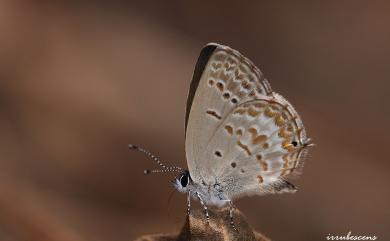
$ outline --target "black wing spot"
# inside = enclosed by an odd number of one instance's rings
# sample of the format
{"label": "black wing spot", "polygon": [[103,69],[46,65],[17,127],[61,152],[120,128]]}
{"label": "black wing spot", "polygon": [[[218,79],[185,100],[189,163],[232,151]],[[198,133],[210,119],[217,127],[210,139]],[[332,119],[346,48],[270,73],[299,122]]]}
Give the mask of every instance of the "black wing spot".
{"label": "black wing spot", "polygon": [[297,141],[292,141],[291,144],[295,147],[298,145]]}
{"label": "black wing spot", "polygon": [[211,116],[219,120],[222,118],[219,114],[216,114],[218,113],[212,110],[207,110],[206,113]]}
{"label": "black wing spot", "polygon": [[231,163],[232,168],[234,168],[238,165],[234,162]]}
{"label": "black wing spot", "polygon": [[222,155],[220,151],[215,151],[215,153],[214,154],[219,157],[222,157]]}

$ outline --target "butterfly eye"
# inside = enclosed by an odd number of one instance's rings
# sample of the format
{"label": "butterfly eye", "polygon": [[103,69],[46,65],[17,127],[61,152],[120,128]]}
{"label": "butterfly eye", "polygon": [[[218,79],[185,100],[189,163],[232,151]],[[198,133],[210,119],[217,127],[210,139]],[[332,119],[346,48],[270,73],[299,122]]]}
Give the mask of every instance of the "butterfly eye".
{"label": "butterfly eye", "polygon": [[182,187],[186,187],[188,183],[188,176],[186,175],[182,175],[180,178],[180,182],[182,186]]}
{"label": "butterfly eye", "polygon": [[291,144],[296,147],[298,144],[296,141],[292,141]]}

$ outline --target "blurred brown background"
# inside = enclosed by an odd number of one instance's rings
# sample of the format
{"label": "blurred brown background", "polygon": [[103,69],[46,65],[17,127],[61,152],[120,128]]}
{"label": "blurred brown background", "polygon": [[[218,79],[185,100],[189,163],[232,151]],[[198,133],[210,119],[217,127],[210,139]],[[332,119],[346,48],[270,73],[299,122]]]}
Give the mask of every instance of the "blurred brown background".
{"label": "blurred brown background", "polygon": [[389,240],[388,229],[390,212],[388,136],[390,80],[390,4],[385,1],[337,1],[272,3],[268,1],[219,1],[213,2],[185,1],[135,1],[126,3],[97,1],[74,2],[60,1],[54,2],[2,0],[0,7],[0,240],[58,240],[69,241],[131,240],[143,234],[175,231],[184,222],[186,206],[185,195],[175,194],[168,204],[168,199],[173,188],[169,182],[172,175],[143,176],[143,169],[156,166],[140,154],[128,151],[127,143],[137,143],[156,153],[168,163],[186,166],[184,146],[184,113],[186,97],[194,66],[202,46],[208,42],[219,42],[239,50],[260,67],[274,89],[288,98],[300,113],[310,135],[317,145],[310,153],[303,175],[296,184],[301,188],[297,194],[245,198],[235,203],[245,213],[251,225],[274,240],[324,240],[327,234],[344,235],[350,231],[354,234],[379,236],[379,240]]}

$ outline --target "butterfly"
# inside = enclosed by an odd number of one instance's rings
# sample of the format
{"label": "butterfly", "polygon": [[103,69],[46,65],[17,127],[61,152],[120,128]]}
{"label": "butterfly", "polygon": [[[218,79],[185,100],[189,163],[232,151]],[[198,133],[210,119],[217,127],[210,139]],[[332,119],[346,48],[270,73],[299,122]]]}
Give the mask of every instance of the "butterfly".
{"label": "butterfly", "polygon": [[187,194],[187,212],[190,213],[191,198],[199,200],[202,206],[207,220],[209,220],[208,206],[229,206],[231,224],[235,230],[233,219],[233,201],[243,196],[250,195],[262,195],[274,193],[294,193],[298,189],[289,181],[294,177],[298,176],[301,172],[308,147],[312,145],[311,139],[307,138],[305,129],[301,119],[291,104],[279,94],[273,91],[269,83],[264,77],[262,73],[252,62],[237,51],[227,46],[213,43],[209,43],[202,50],[196,64],[188,96],[185,120],[185,146],[188,171],[178,167],[167,167],[155,156],[144,149],[134,145],[129,145],[130,148],[143,152],[156,161],[163,169],[150,171],[146,169],[145,174],[152,172],[180,172],[173,182],[177,190]]}

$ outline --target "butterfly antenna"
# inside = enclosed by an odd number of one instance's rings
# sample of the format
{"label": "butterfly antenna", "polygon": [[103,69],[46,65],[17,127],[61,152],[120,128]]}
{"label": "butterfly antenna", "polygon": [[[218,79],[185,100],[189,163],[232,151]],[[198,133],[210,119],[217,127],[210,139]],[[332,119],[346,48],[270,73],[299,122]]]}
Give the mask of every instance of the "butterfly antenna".
{"label": "butterfly antenna", "polygon": [[129,149],[135,150],[145,154],[146,155],[153,160],[160,166],[162,167],[162,169],[154,170],[147,170],[149,169],[144,170],[144,174],[146,175],[152,173],[159,173],[174,172],[178,172],[182,173],[183,172],[182,168],[175,166],[167,166],[162,163],[159,159],[159,158],[154,155],[150,152],[142,148],[135,145],[130,144],[128,145]]}

